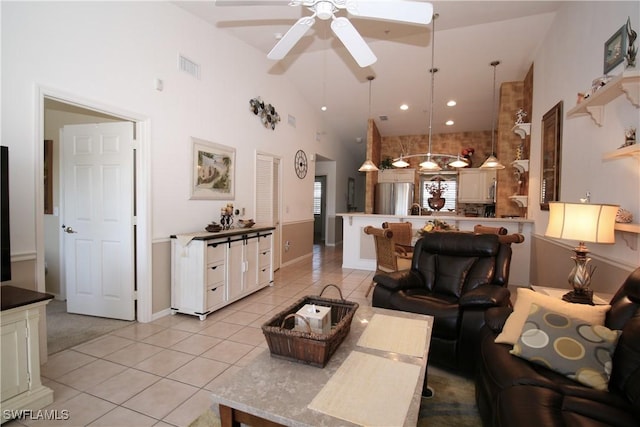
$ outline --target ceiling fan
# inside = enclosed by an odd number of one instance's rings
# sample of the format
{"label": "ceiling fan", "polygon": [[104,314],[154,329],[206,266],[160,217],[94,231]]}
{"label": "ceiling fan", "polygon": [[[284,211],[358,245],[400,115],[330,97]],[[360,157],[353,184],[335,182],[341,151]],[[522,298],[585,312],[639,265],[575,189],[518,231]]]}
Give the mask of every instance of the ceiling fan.
{"label": "ceiling fan", "polygon": [[377,58],[347,17],[336,17],[335,13],[341,10],[345,10],[352,16],[379,20],[394,21],[426,25],[430,23],[433,15],[433,7],[431,3],[421,1],[403,0],[261,0],[217,0],[216,5],[224,6],[277,5],[304,6],[314,13],[310,16],[305,16],[301,18],[292,26],[267,55],[269,59],[278,60],[283,59],[287,54],[314,24],[316,18],[323,20],[332,19],[331,28],[334,33],[341,41],[360,67],[367,67],[376,62]]}

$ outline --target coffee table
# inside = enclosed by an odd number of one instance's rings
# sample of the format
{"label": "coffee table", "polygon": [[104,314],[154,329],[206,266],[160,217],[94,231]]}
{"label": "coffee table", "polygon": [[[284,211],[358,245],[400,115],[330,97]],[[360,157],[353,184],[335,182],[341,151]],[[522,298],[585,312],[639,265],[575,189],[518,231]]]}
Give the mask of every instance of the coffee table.
{"label": "coffee table", "polygon": [[[212,392],[212,400],[219,405],[222,426],[238,426],[242,423],[254,426],[331,426],[335,425],[352,426],[357,424],[308,408],[308,406],[323,389],[343,363],[354,353],[358,356],[366,357],[370,355],[398,362],[404,362],[403,366],[413,365],[410,387],[415,383],[415,387],[409,393],[410,402],[401,402],[408,407],[403,426],[413,426],[417,424],[423,386],[427,369],[427,360],[433,322],[433,317],[411,313],[360,306],[354,316],[350,332],[324,368],[316,367],[272,357],[268,349],[254,358],[252,362],[227,380]],[[365,347],[356,345],[374,315],[391,316],[396,318],[421,320],[428,323],[426,342],[419,357]],[[376,381],[381,372],[374,370],[366,375],[373,387],[384,384]],[[387,396],[388,400],[395,399],[394,390],[388,390]]]}

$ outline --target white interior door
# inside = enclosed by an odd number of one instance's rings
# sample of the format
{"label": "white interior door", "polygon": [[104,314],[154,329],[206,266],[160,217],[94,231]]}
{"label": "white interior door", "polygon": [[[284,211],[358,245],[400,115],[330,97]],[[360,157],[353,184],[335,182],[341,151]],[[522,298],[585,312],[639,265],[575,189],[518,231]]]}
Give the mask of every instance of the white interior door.
{"label": "white interior door", "polygon": [[134,320],[134,205],[134,184],[133,164],[134,124],[129,122],[81,125],[68,125],[63,128],[63,225],[67,312],[128,320]]}

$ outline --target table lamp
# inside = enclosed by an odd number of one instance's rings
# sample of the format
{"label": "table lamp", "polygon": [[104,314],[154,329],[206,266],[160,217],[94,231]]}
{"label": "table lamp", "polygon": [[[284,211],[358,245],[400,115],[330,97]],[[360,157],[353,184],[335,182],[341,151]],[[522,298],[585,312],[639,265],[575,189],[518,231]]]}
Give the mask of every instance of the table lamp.
{"label": "table lamp", "polygon": [[555,238],[580,241],[578,247],[573,248],[576,254],[573,258],[575,264],[568,277],[568,282],[574,289],[563,296],[563,300],[574,303],[593,304],[593,292],[590,288],[591,276],[593,269],[589,269],[588,265],[591,260],[587,255],[589,251],[584,242],[604,243],[611,244],[615,242],[614,226],[616,216],[619,206],[613,205],[555,202],[549,202],[550,213],[549,222],[544,236]]}

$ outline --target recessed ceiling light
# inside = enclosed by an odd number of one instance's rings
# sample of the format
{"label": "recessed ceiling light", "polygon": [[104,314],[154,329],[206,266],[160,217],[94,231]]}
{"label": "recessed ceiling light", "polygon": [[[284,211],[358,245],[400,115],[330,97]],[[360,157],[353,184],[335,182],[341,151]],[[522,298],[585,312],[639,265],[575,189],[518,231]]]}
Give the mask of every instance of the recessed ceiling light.
{"label": "recessed ceiling light", "polygon": [[457,104],[455,100],[449,100],[446,105],[450,107],[452,107],[456,105]]}
{"label": "recessed ceiling light", "polygon": [[321,108],[322,111],[327,111],[327,108],[324,104]]}
{"label": "recessed ceiling light", "polygon": [[444,123],[448,126],[452,126],[454,123],[454,121],[453,120],[449,120]]}
{"label": "recessed ceiling light", "polygon": [[409,106],[406,104],[402,104],[400,107],[401,110],[405,111],[409,109]]}

